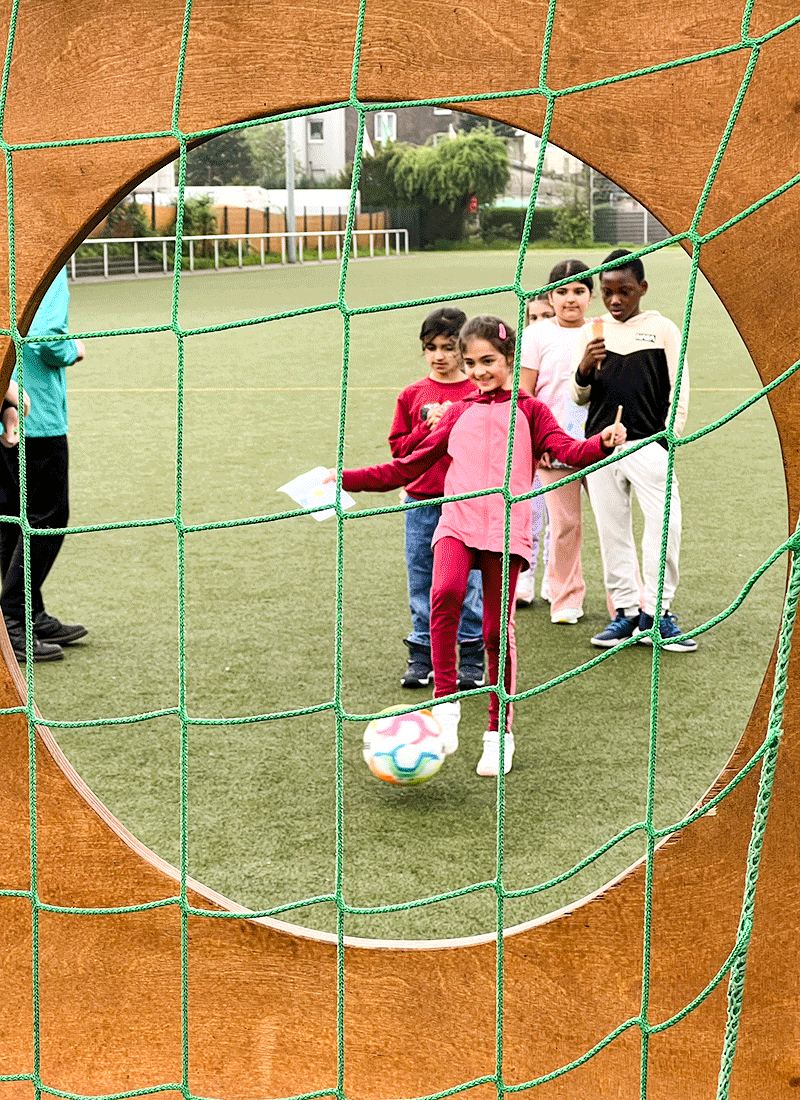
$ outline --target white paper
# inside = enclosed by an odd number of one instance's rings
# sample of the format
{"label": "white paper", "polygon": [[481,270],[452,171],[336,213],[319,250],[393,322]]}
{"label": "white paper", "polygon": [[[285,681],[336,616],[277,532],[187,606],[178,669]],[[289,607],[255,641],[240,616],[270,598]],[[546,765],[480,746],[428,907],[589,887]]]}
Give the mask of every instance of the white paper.
{"label": "white paper", "polygon": [[[323,485],[322,481],[328,472],[327,468],[320,466],[299,476],[282,486],[277,491],[286,493],[302,507],[307,509],[325,504],[334,505],[336,496],[336,482],[331,482]],[[336,515],[335,507],[311,513],[314,519],[321,521]],[[340,498],[342,508],[347,509],[353,507],[356,502],[349,494],[342,490]]]}

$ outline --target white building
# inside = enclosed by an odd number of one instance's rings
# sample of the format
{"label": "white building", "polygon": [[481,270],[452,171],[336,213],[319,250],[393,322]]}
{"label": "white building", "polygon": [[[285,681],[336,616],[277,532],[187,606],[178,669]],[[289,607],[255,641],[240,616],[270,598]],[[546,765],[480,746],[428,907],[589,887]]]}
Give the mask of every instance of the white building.
{"label": "white building", "polygon": [[[214,206],[245,208],[262,211],[269,209],[281,212],[287,207],[287,193],[285,189],[267,189],[256,186],[242,186],[229,185],[215,187],[185,186],[185,198],[209,196]],[[348,212],[350,201],[350,189],[301,189],[297,188],[294,192],[295,209],[298,216],[305,210],[307,214],[316,216],[323,212],[327,214],[341,210]],[[173,187],[170,194],[170,204],[177,203],[178,189]],[[357,193],[356,212],[360,212],[360,201]]]}
{"label": "white building", "polygon": [[[537,207],[558,207],[571,198],[576,188],[585,187],[584,166],[582,161],[556,146],[548,144],[545,152],[536,203]],[[527,206],[533,185],[541,146],[541,137],[520,130],[516,139],[509,139],[510,180],[501,204],[509,206]]]}
{"label": "white building", "polygon": [[315,180],[322,180],[331,176],[336,176],[344,170],[346,161],[345,154],[345,130],[346,108],[339,108],[330,111],[307,115],[287,121],[286,125],[290,127],[297,162],[303,175]]}
{"label": "white building", "polygon": [[169,206],[173,201],[172,197],[175,190],[175,180],[176,162],[173,161],[163,167],[139,184],[132,193],[135,200],[143,205],[150,205],[155,195],[155,206]]}

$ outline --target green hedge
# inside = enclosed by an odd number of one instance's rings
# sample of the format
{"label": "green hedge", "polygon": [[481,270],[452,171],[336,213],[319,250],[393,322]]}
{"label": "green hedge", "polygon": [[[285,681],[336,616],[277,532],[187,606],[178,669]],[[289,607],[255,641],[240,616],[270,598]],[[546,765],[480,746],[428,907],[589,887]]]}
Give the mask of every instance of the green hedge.
{"label": "green hedge", "polygon": [[[480,218],[482,231],[485,237],[507,236],[519,242],[521,238],[527,212],[527,207],[486,207],[481,210]],[[555,210],[543,208],[533,210],[529,241],[535,241],[548,238],[554,223]],[[511,228],[505,234],[500,231],[507,226]]]}

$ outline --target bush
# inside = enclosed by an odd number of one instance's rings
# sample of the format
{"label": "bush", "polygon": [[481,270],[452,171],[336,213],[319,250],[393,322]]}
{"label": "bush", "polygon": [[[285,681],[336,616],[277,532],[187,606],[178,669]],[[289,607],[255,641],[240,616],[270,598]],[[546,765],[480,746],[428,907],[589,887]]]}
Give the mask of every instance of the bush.
{"label": "bush", "polygon": [[573,247],[590,247],[593,242],[593,237],[588,207],[575,196],[569,204],[556,210],[553,227],[549,233],[552,239],[562,245]]}
{"label": "bush", "polygon": [[[527,207],[484,207],[481,211],[481,226],[486,239],[501,237],[520,242],[527,213]],[[529,242],[548,237],[553,227],[555,210],[540,208],[533,210]],[[511,226],[512,233],[502,233],[503,227]]]}
{"label": "bush", "polygon": [[146,237],[154,234],[150,222],[150,218],[141,205],[132,200],[122,202],[112,209],[107,218],[101,234],[103,238],[123,237],[121,238]]}

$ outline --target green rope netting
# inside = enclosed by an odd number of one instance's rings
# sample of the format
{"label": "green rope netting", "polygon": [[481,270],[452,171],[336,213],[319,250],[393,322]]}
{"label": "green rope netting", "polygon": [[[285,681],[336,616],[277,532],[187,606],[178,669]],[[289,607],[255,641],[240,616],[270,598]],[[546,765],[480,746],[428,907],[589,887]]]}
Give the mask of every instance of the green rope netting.
{"label": "green rope netting", "polygon": [[[739,1023],[760,858],[780,738],[790,644],[800,590],[800,566],[793,556],[780,637],[774,691],[766,736],[761,746],[721,791],[694,812],[662,829],[654,827],[654,816],[661,638],[656,627],[653,633],[646,818],[627,827],[565,873],[525,889],[508,890],[503,885],[505,804],[503,768],[497,782],[496,866],[494,878],[447,893],[392,906],[356,907],[345,903],[343,857],[343,730],[345,721],[365,722],[376,715],[348,714],[342,706],[342,598],[345,525],[368,516],[403,510],[412,504],[344,512],[337,502],[337,590],[334,698],[327,702],[274,714],[215,719],[189,715],[186,694],[184,550],[186,537],[199,531],[276,522],[302,514],[298,509],[224,522],[189,525],[182,518],[184,360],[185,343],[195,336],[324,311],[338,311],[343,321],[342,377],[337,465],[342,469],[352,319],[364,314],[509,292],[516,296],[520,329],[527,295],[520,279],[554,111],[559,98],[740,51],[749,52],[748,64],[689,230],[637,250],[640,257],[678,242],[690,242],[692,255],[675,398],[666,430],[658,436],[669,447],[668,486],[677,451],[740,415],[797,371],[799,362],[721,419],[685,437],[677,438],[674,425],[702,247],[800,181],[796,176],[720,226],[702,235],[697,228],[764,44],[800,23],[800,15],[757,38],[748,33],[754,0],[744,6],[741,40],[724,47],[590,83],[557,89],[548,86],[548,61],[556,11],[556,0],[550,0],[538,86],[504,93],[364,104],[356,96],[366,1],[360,1],[349,99],[313,109],[319,113],[349,107],[358,114],[358,127],[352,186],[336,301],[211,326],[184,328],[178,323],[187,149],[190,141],[256,125],[262,121],[187,133],[178,124],[192,3],[187,0],[178,60],[171,128],[163,131],[61,141],[13,144],[0,140],[5,163],[8,201],[10,334],[16,348],[23,386],[21,346],[34,340],[20,335],[16,325],[15,227],[13,162],[15,154],[26,150],[172,137],[179,145],[179,183],[171,323],[79,334],[85,338],[171,332],[177,344],[177,393],[175,514],[154,519],[67,528],[70,533],[171,525],[178,535],[179,690],[176,706],[117,718],[49,722],[54,729],[125,725],[173,714],[180,721],[180,887],[177,895],[144,904],[103,908],[75,908],[44,903],[38,896],[34,673],[31,649],[30,539],[37,536],[24,517],[1,517],[19,524],[24,532],[28,661],[26,667],[27,705],[0,712],[26,714],[29,731],[30,890],[1,890],[0,896],[28,899],[32,918],[33,1072],[0,1075],[0,1082],[31,1081],[36,1094],[81,1098],[49,1085],[40,1075],[39,981],[39,914],[119,914],[177,905],[181,914],[182,1004],[182,1080],[113,1094],[115,1099],[172,1090],[189,1097],[188,922],[192,914],[225,921],[275,915],[324,902],[334,903],[338,912],[337,989],[338,1078],[330,1088],[302,1095],[302,1100],[324,1096],[345,1100],[344,971],[345,918],[349,914],[380,914],[427,905],[481,890],[492,890],[496,898],[496,1071],[435,1094],[444,1098],[480,1084],[494,1084],[498,1096],[531,1090],[580,1066],[628,1030],[638,1029],[641,1042],[640,1098],[646,1098],[649,1038],[678,1024],[728,979],[728,1011],[716,1100],[727,1100]],[[366,113],[408,106],[472,104],[536,95],[546,102],[541,146],[513,282],[500,286],[358,308],[348,307],[346,294]],[[336,720],[336,862],[334,891],[246,915],[191,906],[188,895],[188,744],[192,728],[262,722],[328,711]],[[507,900],[540,893],[575,876],[629,836],[642,832],[646,838],[644,926],[640,1009],[579,1058],[535,1080],[507,1087],[503,1077],[504,906]],[[696,997],[669,1019],[653,1023],[649,1011],[652,880],[656,844],[712,811],[760,764],[760,775],[738,932],[726,962]],[[701,635],[732,615],[764,572],[798,543],[797,532],[780,545],[749,579],[734,602],[712,619],[686,634]],[[611,658],[607,652],[528,691],[509,696],[502,685],[479,689],[498,692],[502,722],[509,703],[531,698]],[[0,95],[0,118],[4,118],[19,2],[13,0]],[[510,504],[545,490],[514,497],[509,488],[514,422],[512,417],[503,495],[506,502],[506,551],[510,532]],[[665,518],[656,624],[662,600],[667,530]],[[508,609],[508,553],[504,565],[503,611]],[[273,115],[276,122],[304,115],[305,110]],[[25,463],[20,463],[21,498],[25,500]],[[504,667],[506,642],[503,638],[499,666]],[[519,379],[518,360],[513,384],[516,397]],[[22,425],[20,447],[24,455],[25,435]]]}

